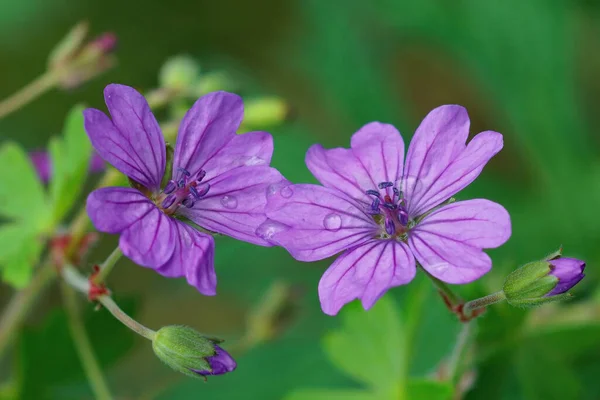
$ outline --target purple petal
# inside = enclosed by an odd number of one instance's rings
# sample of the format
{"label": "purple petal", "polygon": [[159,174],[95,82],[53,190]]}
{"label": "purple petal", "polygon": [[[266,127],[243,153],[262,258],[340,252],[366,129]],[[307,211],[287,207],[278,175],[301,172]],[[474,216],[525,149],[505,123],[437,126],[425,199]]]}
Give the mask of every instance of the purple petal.
{"label": "purple petal", "polygon": [[206,371],[194,371],[203,376],[210,375],[219,375],[231,372],[237,368],[237,364],[231,355],[226,351],[219,346],[215,344],[216,355],[206,358],[212,368],[212,372]]}
{"label": "purple petal", "polygon": [[362,205],[338,190],[322,187],[317,185],[303,184],[283,187],[269,197],[266,228],[273,228],[269,235],[269,239],[274,243],[282,246],[288,250],[294,258],[303,261],[315,261],[329,257],[339,252],[367,241],[378,233],[380,229],[371,216],[366,214]]}
{"label": "purple petal", "polygon": [[370,201],[365,191],[377,189],[379,183],[384,182],[396,183],[402,175],[404,148],[404,143],[398,131],[391,125],[373,122],[364,126],[354,134],[351,140],[351,149],[338,148],[327,150],[320,145],[314,145],[308,151],[306,157],[306,164],[315,177],[325,186],[337,189],[356,199]]}
{"label": "purple petal", "polygon": [[89,171],[93,173],[96,172],[100,172],[105,170],[106,166],[106,164],[104,160],[95,152],[94,152],[91,157],[89,165]]}
{"label": "purple petal", "polygon": [[237,239],[265,246],[272,245],[255,234],[257,228],[266,220],[265,211],[267,200],[267,191],[270,186],[284,179],[276,169],[266,166],[254,166],[252,167],[242,167],[230,170],[208,181],[210,189],[206,195],[196,202],[193,208],[180,207],[178,213],[204,228],[233,237]]}
{"label": "purple petal", "polygon": [[88,109],[84,110],[85,128],[93,145],[101,157],[127,176],[135,180],[144,186],[154,191],[158,190],[165,170],[165,143],[158,124],[143,96],[132,88],[121,85],[111,84],[106,87],[104,93],[107,106],[112,117],[112,121],[102,111],[95,109]]}
{"label": "purple petal", "polygon": [[216,274],[214,268],[214,237],[198,231],[182,222],[175,221],[176,236],[173,242],[174,248],[171,258],[164,264],[155,270],[162,275],[169,277],[181,277],[185,276],[189,284],[197,288],[198,291],[204,295],[211,296],[216,294]]}
{"label": "purple petal", "polygon": [[457,284],[467,283],[477,279],[489,271],[491,267],[491,259],[480,249],[498,247],[507,241],[511,233],[510,217],[503,207],[491,201],[480,199],[475,199],[451,204],[443,207],[428,216],[409,233],[409,245],[419,263],[433,276],[445,282]]}
{"label": "purple petal", "polygon": [[124,255],[125,255],[139,265],[157,270],[171,259],[177,244],[179,237],[178,224],[180,223],[162,212],[158,207],[154,207],[145,216],[139,219],[122,233],[119,241],[119,245]]}
{"label": "purple petal", "polygon": [[52,166],[50,158],[47,152],[43,151],[33,151],[29,153],[30,158],[35,169],[42,182],[47,183],[51,177],[52,171]]}
{"label": "purple petal", "polygon": [[201,167],[206,171],[205,181],[232,169],[243,166],[250,166],[269,165],[273,154],[273,141],[272,137],[269,133],[257,131],[234,136],[231,141]]}
{"label": "purple petal", "polygon": [[553,268],[550,274],[558,278],[558,282],[554,289],[545,296],[552,296],[564,293],[571,289],[585,277],[584,270],[586,265],[584,261],[572,258],[562,257],[548,261]]}
{"label": "purple petal", "polygon": [[[209,173],[205,166],[224,149],[235,136],[243,117],[243,103],[241,98],[235,94],[224,92],[215,92],[206,95],[197,100],[191,109],[187,112],[180,125],[174,157],[174,174],[177,168],[182,168],[194,174],[201,169],[205,169]],[[216,163],[214,168],[223,170]]]}
{"label": "purple petal", "polygon": [[136,189],[120,187],[108,187],[93,191],[87,198],[86,210],[93,224],[98,231],[114,234],[122,232],[157,208],[157,207]]}
{"label": "purple petal", "polygon": [[407,156],[402,188],[407,199],[409,214],[414,217],[424,213],[453,195],[473,181],[490,158],[499,151],[502,146],[502,139],[500,134],[493,132],[486,132],[473,139],[467,148],[465,144],[468,136],[470,124],[468,114],[463,107],[452,105],[437,107],[427,115],[417,130],[410,144]]}
{"label": "purple petal", "polygon": [[321,278],[318,289],[322,308],[325,313],[331,315],[336,315],[342,306],[357,298],[362,300],[363,307],[367,310],[372,307],[375,303],[389,288],[410,282],[416,274],[415,260],[406,244],[392,240],[380,240],[376,239],[355,247],[343,253],[329,268]]}

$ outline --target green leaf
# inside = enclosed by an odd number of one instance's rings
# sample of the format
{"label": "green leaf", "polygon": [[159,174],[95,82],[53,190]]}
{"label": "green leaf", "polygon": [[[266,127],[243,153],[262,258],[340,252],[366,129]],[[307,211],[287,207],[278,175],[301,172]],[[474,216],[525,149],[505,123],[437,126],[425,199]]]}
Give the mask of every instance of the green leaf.
{"label": "green leaf", "polygon": [[17,221],[21,221],[28,225],[35,231],[46,229],[49,216],[49,209],[43,186],[26,152],[15,143],[8,142],[0,148],[0,189],[0,216]]}
{"label": "green leaf", "polygon": [[451,400],[454,392],[453,388],[449,383],[423,379],[412,379],[408,381],[407,390],[407,399],[414,400]]}
{"label": "green leaf", "polygon": [[34,267],[37,263],[43,249],[43,243],[34,237],[29,237],[19,242],[14,241],[16,249],[2,264],[2,277],[4,281],[17,288],[22,288],[28,285],[31,278]]}
{"label": "green leaf", "polygon": [[406,355],[402,325],[399,315],[390,296],[386,296],[379,300],[371,310],[367,311],[363,310],[357,301],[345,307],[342,313],[343,324],[341,329],[326,336],[324,340],[324,348],[333,364],[349,375],[379,392],[389,392],[401,386],[403,378],[406,374],[404,359]]}
{"label": "green leaf", "polygon": [[375,394],[356,390],[336,390],[318,389],[312,390],[300,390],[292,393],[284,398],[287,400],[381,400],[380,396]]}
{"label": "green leaf", "polygon": [[78,197],[84,184],[92,151],[91,144],[84,129],[83,106],[77,105],[71,109],[67,117],[63,131],[63,139],[53,138],[49,145],[49,151],[51,156],[53,168],[50,184],[50,194],[52,201],[54,222],[58,223],[71,208]]}

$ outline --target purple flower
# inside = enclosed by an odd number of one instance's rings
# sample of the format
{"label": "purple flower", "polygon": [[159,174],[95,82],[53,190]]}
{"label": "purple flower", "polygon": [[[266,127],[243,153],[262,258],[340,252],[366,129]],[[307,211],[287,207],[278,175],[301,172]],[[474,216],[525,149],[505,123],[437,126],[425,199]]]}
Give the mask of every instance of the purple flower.
{"label": "purple flower", "polygon": [[193,371],[203,376],[212,375],[219,375],[231,372],[236,369],[237,365],[236,361],[223,349],[217,345],[214,346],[216,353],[215,355],[207,358],[207,360],[210,365],[212,372],[207,370],[201,371]]}
{"label": "purple flower", "polygon": [[[47,152],[43,151],[31,151],[29,155],[38,175],[42,181],[42,182],[47,183],[50,179],[52,175],[52,161]],[[89,171],[93,173],[102,171],[105,169],[105,165],[104,161],[98,154],[94,153],[90,159],[89,167]]]}
{"label": "purple flower", "polygon": [[566,292],[569,290],[585,277],[584,270],[586,265],[585,262],[574,258],[561,257],[559,258],[548,260],[552,269],[549,275],[555,276],[558,280],[558,282],[552,291],[545,295],[546,297],[558,295]]}
{"label": "purple flower", "polygon": [[315,261],[343,252],[324,274],[319,284],[319,295],[324,313],[335,315],[343,305],[357,298],[361,299],[364,308],[368,309],[391,287],[408,283],[416,274],[416,259],[428,273],[443,281],[454,284],[468,283],[480,277],[491,269],[491,259],[481,250],[502,245],[511,235],[510,217],[503,207],[489,200],[478,199],[446,204],[445,202],[475,179],[486,164],[503,146],[502,135],[491,131],[480,133],[465,145],[469,132],[469,120],[466,110],[460,106],[449,105],[438,108],[429,113],[415,133],[404,164],[404,143],[399,133],[393,126],[376,122],[367,124],[352,136],[350,149],[338,148],[327,150],[319,145],[311,146],[306,157],[307,167],[324,186],[305,184],[283,186],[271,194],[267,214],[269,220],[257,229],[258,235],[286,248],[297,260]]}
{"label": "purple flower", "polygon": [[143,96],[128,86],[110,84],[104,90],[105,100],[112,120],[99,110],[89,109],[84,111],[86,130],[99,155],[135,182],[138,189],[121,187],[103,188],[90,193],[87,202],[87,211],[96,228],[101,231],[121,235],[119,245],[124,254],[138,264],[150,268],[167,277],[184,277],[204,295],[214,295],[216,291],[216,276],[214,270],[214,241],[211,235],[201,232],[181,220],[188,219],[205,229],[264,246],[271,244],[255,235],[256,228],[265,221],[266,190],[268,186],[281,180],[279,172],[269,166],[273,149],[272,137],[267,132],[252,132],[237,136],[236,131],[243,118],[243,103],[239,96],[224,92],[211,93],[199,99],[187,113],[180,126],[173,159],[173,170],[171,178],[163,188],[161,184],[166,166],[166,146],[158,124]]}

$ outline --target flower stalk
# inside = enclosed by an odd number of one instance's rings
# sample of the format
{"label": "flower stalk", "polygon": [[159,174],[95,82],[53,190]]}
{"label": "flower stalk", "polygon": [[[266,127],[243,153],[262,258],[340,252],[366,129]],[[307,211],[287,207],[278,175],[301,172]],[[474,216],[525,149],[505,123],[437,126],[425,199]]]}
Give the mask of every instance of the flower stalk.
{"label": "flower stalk", "polygon": [[467,316],[473,315],[473,311],[481,309],[493,304],[506,300],[506,296],[503,291],[499,291],[483,297],[469,301],[463,305],[463,313]]}
{"label": "flower stalk", "polygon": [[103,282],[110,273],[113,268],[123,255],[121,249],[117,246],[112,252],[101,266],[97,274],[93,276],[93,281],[95,284],[99,284]]}
{"label": "flower stalk", "polygon": [[58,76],[51,72],[46,72],[4,100],[0,102],[0,119],[8,115],[34,100],[56,86],[58,82]]}

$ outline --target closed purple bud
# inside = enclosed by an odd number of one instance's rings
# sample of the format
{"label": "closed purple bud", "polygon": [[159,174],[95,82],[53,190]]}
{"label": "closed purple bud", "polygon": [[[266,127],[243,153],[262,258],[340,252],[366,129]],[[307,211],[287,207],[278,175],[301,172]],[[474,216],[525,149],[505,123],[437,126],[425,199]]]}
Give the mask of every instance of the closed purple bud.
{"label": "closed purple bud", "polygon": [[216,354],[206,359],[211,366],[212,372],[207,370],[203,371],[194,371],[202,376],[213,375],[219,375],[231,372],[237,367],[236,361],[223,349],[217,345],[214,345],[214,347]]}
{"label": "closed purple bud", "polygon": [[545,296],[552,296],[564,293],[569,290],[584,278],[585,274],[583,273],[586,265],[585,262],[574,258],[561,257],[560,258],[547,261],[553,266],[549,274],[558,278],[558,282],[554,289]]}

